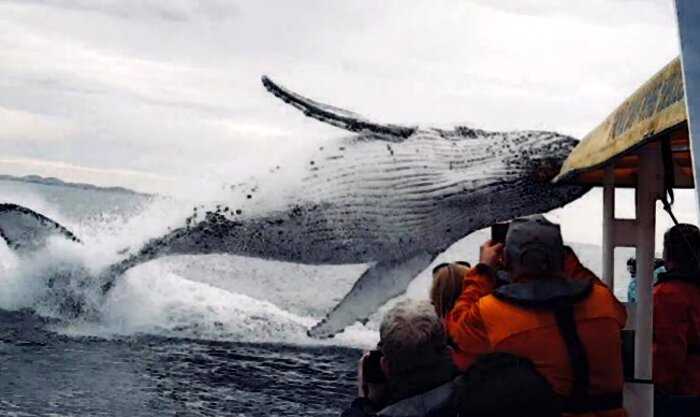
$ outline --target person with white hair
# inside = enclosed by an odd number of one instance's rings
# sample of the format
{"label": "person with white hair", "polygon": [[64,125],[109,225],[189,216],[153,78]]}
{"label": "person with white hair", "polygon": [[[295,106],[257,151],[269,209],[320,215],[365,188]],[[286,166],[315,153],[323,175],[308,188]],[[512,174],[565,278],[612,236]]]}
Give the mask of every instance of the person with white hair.
{"label": "person with white hair", "polygon": [[551,386],[527,359],[504,353],[493,353],[480,356],[467,372],[459,376],[452,362],[444,325],[429,302],[408,299],[398,303],[385,314],[380,327],[380,339],[378,350],[364,354],[358,368],[358,398],[342,413],[342,417],[384,416],[389,417],[508,417],[515,415],[522,417],[558,417],[559,404]]}
{"label": "person with white hair", "polygon": [[358,369],[358,396],[349,409],[342,412],[344,417],[373,415],[392,416],[426,416],[431,415],[456,416],[454,378],[458,375],[451,359],[444,326],[429,302],[407,299],[398,303],[384,315],[380,328],[380,340],[377,350],[365,354],[360,361]]}

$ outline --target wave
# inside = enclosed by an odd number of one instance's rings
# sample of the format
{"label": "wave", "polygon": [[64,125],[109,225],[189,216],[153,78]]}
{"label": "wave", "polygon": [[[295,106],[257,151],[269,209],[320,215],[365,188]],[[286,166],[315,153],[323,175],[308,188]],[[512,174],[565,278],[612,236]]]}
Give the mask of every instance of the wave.
{"label": "wave", "polygon": [[208,284],[190,280],[169,271],[161,264],[156,262],[143,265],[127,272],[108,296],[101,308],[101,321],[98,327],[82,324],[64,330],[72,334],[119,335],[152,334],[165,336],[249,342],[301,344],[336,344],[358,346],[373,345],[376,332],[361,328],[349,329],[347,333],[334,340],[321,342],[306,335],[307,328],[316,322],[317,318],[294,314],[267,301],[259,300],[244,294],[232,292]]}

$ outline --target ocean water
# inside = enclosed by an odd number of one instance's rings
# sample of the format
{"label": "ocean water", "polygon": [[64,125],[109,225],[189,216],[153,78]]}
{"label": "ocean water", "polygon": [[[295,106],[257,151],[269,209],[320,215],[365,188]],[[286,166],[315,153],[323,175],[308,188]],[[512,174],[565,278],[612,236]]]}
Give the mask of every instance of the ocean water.
{"label": "ocean water", "polygon": [[[77,286],[69,290],[83,292],[95,305],[99,314],[95,319],[63,317],[60,303],[65,302],[65,293],[48,290],[45,282],[55,274],[89,275],[119,258],[118,252],[156,236],[189,214],[188,202],[149,196],[0,180],[0,201],[22,204],[58,221],[81,238],[83,245],[57,239],[32,257],[21,259],[0,241],[0,415],[25,416],[256,416],[336,415],[354,398],[357,361],[363,349],[374,347],[378,338],[377,327],[383,312],[397,300],[393,300],[373,315],[366,325],[355,324],[331,340],[317,340],[308,337],[305,332],[347,293],[367,265],[308,266],[225,255],[168,257],[140,265],[127,272],[105,298],[98,297],[94,288]],[[477,259],[479,245],[489,233],[481,230],[456,244],[434,262]],[[595,271],[600,271],[600,247],[571,243],[584,262]],[[427,298],[430,267],[414,280],[404,297]],[[624,272],[624,256],[618,256],[616,291],[623,299],[627,282]]]}
{"label": "ocean water", "polygon": [[3,311],[0,316],[0,415],[7,416],[221,416],[306,415],[317,416],[334,415],[352,399],[354,368],[357,358],[357,350],[338,347],[320,347],[205,340],[144,335],[111,338],[64,335],[54,330],[54,323],[28,311]]}

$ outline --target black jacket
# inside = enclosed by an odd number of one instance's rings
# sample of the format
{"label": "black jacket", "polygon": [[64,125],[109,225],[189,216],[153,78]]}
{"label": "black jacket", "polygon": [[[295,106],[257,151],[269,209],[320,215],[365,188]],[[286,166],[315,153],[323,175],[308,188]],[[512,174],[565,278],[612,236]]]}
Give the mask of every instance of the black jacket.
{"label": "black jacket", "polygon": [[344,410],[340,417],[367,417],[371,416],[384,417],[457,417],[457,412],[455,394],[456,390],[454,382],[450,381],[433,389],[421,394],[401,400],[386,407],[378,411],[373,410],[372,404],[366,398],[356,398],[348,409]]}

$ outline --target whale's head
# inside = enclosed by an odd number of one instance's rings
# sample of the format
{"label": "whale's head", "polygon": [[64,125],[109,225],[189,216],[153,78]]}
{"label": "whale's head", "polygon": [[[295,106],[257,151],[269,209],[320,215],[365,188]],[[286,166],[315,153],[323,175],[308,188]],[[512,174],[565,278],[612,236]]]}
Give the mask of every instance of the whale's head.
{"label": "whale's head", "polygon": [[512,197],[516,199],[514,210],[518,216],[548,211],[565,205],[577,199],[591,189],[587,186],[566,184],[562,185],[552,183],[553,178],[557,176],[564,162],[579,141],[572,137],[549,131],[528,131],[513,133],[510,139],[510,151],[504,162],[510,175]]}
{"label": "whale's head", "polygon": [[540,131],[535,132],[527,132],[522,148],[522,158],[518,161],[516,156],[511,162],[530,175],[533,180],[548,183],[557,176],[564,162],[571,152],[580,141],[572,137],[554,132]]}

